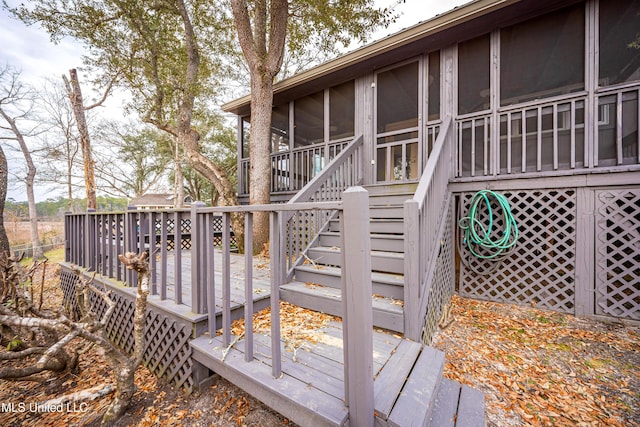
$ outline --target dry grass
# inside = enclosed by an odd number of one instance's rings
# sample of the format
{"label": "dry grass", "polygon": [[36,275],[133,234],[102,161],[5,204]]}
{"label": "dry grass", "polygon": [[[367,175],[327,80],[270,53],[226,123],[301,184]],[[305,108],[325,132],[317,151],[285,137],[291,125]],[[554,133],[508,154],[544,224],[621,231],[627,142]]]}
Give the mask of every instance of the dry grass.
{"label": "dry grass", "polygon": [[[30,226],[29,222],[23,221],[10,221],[4,223],[8,239],[11,246],[22,245],[31,241],[30,232]],[[38,228],[41,241],[45,244],[53,237],[62,235],[64,232],[64,222],[38,222]]]}

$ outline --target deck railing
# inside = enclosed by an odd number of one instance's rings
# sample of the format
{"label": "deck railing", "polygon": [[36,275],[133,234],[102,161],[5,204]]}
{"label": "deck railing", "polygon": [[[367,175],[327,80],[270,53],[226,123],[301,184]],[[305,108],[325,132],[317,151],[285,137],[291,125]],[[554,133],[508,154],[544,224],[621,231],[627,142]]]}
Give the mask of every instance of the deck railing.
{"label": "deck railing", "polygon": [[[327,144],[324,143],[295,148],[292,150],[271,154],[271,193],[277,193],[294,192],[300,190],[310,181],[348,145],[352,139],[333,141]],[[239,164],[239,180],[238,191],[239,195],[249,195],[250,165],[249,159],[240,159]]]}
{"label": "deck railing", "polygon": [[405,328],[405,336],[411,339],[420,340],[421,334],[421,319],[423,319],[430,285],[439,252],[438,234],[449,197],[447,188],[449,180],[453,175],[453,148],[455,134],[452,130],[452,119],[449,117],[444,120],[413,198],[404,202],[404,229],[405,243],[404,254],[405,258],[404,269],[405,285],[404,290]]}
{"label": "deck railing", "polygon": [[[341,200],[342,194],[347,188],[361,184],[363,179],[362,155],[363,151],[363,139],[361,135],[345,147],[341,148],[339,152],[328,165],[299,191],[296,195],[291,198],[288,204],[297,204],[311,202],[325,202]],[[302,210],[289,212],[283,219],[283,225],[286,229],[285,253],[286,263],[285,278],[290,279],[296,266],[304,262],[303,252],[314,242],[335,212],[330,210],[317,210]]]}
{"label": "deck railing", "polygon": [[586,91],[502,107],[496,112],[482,112],[459,116],[456,120],[457,146],[456,177],[485,179],[489,176],[530,175],[551,175],[572,173],[577,170],[635,165],[640,165],[640,134],[638,126],[640,122],[640,85],[633,83],[600,89],[591,97]]}
{"label": "deck railing", "polygon": [[[156,211],[131,209],[126,212],[112,213],[105,213],[90,211],[83,214],[66,214],[65,219],[65,261],[81,266],[92,272],[123,282],[128,286],[132,286],[138,282],[135,272],[128,270],[118,261],[117,255],[129,251],[139,253],[145,251],[149,254],[149,264],[151,276],[150,295],[159,295],[161,300],[172,299],[176,304],[189,304],[195,313],[203,313],[203,303],[199,295],[192,292],[191,301],[183,302],[183,283],[194,281],[185,277],[190,274],[196,277],[200,274],[198,268],[203,267],[192,260],[192,271],[185,271],[182,264],[184,257],[194,255],[191,250],[202,233],[206,234],[211,245],[220,246],[225,235],[222,214],[209,218],[204,222],[198,222],[197,208],[205,205],[196,203],[190,209],[183,209]],[[175,260],[170,265],[168,261],[170,256]],[[230,234],[230,241],[236,244]]]}
{"label": "deck railing", "polygon": [[[129,211],[125,213],[103,213],[67,214],[65,218],[66,261],[129,284],[137,283],[135,276],[121,267],[116,256],[125,251],[148,251],[152,281],[151,293],[170,299],[167,290],[167,253],[175,250],[175,279],[174,302],[182,305],[182,258],[190,257],[191,312],[207,314],[210,337],[217,335],[216,290],[216,276],[221,273],[221,333],[224,346],[231,344],[231,277],[230,256],[234,243],[230,230],[231,214],[238,212],[245,214],[245,247],[252,248],[252,223],[255,212],[270,212],[270,260],[271,356],[273,378],[279,378],[282,372],[279,287],[285,282],[287,219],[303,211],[342,212],[340,226],[343,251],[343,308],[345,387],[346,400],[352,425],[373,425],[373,363],[371,287],[371,272],[368,193],[360,187],[348,189],[341,195],[335,192],[338,185],[328,178],[310,193],[318,198],[338,197],[342,200],[280,204],[206,208],[198,201],[189,210],[157,211]],[[247,252],[244,256],[245,330],[245,356],[247,361],[253,361],[253,256]],[[344,160],[359,153],[362,142],[360,138],[340,155],[342,160],[328,166],[328,177],[335,177],[334,173],[343,174],[344,182],[359,181],[358,175]],[[222,252],[221,264],[216,271],[214,256],[216,249]]]}
{"label": "deck railing", "polygon": [[[301,212],[319,212],[341,211],[341,234],[344,262],[342,277],[343,285],[342,301],[344,310],[343,322],[344,338],[345,393],[350,414],[350,422],[354,425],[367,425],[371,423],[357,421],[373,415],[372,329],[371,282],[371,267],[368,213],[368,193],[359,186],[344,192],[341,201],[332,201],[208,208],[198,209],[198,215],[208,216],[222,213],[223,224],[229,224],[231,212],[242,212],[245,216],[245,230],[251,230],[254,214],[258,212],[270,212],[270,257],[269,261],[270,281],[270,321],[272,374],[274,378],[280,378],[282,371],[281,363],[280,308],[279,287],[287,281],[284,272],[288,261],[285,255],[286,237],[288,233],[286,219]],[[219,269],[222,273],[222,317],[221,340],[224,347],[232,345],[231,327],[230,298],[231,269],[229,263],[229,238],[223,232],[222,245],[223,262]],[[244,255],[245,264],[244,285],[246,304],[244,310],[244,347],[245,360],[249,363],[254,357],[253,324],[253,306],[252,255],[248,253]],[[204,286],[197,292],[201,295],[206,295],[207,306],[212,307],[216,299],[214,277],[210,270],[201,270],[200,282]],[[213,266],[213,246],[197,243],[192,249],[200,253],[193,258],[210,260],[205,264]],[[209,334],[213,337],[218,333],[214,311],[209,309]],[[252,247],[252,232],[245,232],[245,247]]]}

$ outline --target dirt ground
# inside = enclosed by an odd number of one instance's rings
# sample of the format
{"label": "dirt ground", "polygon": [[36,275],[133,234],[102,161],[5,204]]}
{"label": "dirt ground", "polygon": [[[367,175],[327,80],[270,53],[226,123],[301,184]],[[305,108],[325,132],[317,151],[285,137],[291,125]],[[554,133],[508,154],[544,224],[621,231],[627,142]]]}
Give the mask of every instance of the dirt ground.
{"label": "dirt ground", "polygon": [[[454,297],[452,301],[453,322],[435,336],[434,346],[446,352],[445,376],[476,387],[485,392],[487,426],[551,425],[572,426],[640,426],[640,327],[589,320],[533,308],[483,302]],[[233,385],[219,377],[211,387],[188,397],[152,375],[142,366],[136,373],[137,390],[127,414],[118,422],[117,426],[294,426],[292,422],[274,412]],[[47,376],[40,382],[0,382],[0,426],[52,426],[67,425],[96,426],[111,400],[112,394],[45,412],[31,409],[38,403],[78,391],[111,383],[110,371],[94,348],[82,357],[79,373],[66,373],[59,377]],[[57,269],[50,268],[45,295],[46,300],[54,303],[61,299],[56,280]]]}

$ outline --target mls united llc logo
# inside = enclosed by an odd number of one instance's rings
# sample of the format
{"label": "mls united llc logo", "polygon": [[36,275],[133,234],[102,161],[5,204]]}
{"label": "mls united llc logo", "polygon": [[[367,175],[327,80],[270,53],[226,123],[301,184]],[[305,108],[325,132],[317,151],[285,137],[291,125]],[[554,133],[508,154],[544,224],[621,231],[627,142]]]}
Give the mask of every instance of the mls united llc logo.
{"label": "mls united llc logo", "polygon": [[4,402],[0,402],[0,413],[21,413],[28,412],[35,413],[58,412],[86,412],[90,409],[88,403],[72,402],[66,402],[53,404],[43,403],[11,402],[6,403]]}

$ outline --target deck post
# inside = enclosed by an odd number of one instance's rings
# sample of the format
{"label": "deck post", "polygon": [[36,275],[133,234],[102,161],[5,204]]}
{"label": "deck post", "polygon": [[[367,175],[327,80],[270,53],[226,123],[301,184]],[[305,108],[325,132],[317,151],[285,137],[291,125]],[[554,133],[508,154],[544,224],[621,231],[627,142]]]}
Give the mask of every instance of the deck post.
{"label": "deck post", "polygon": [[419,268],[420,263],[419,214],[418,202],[412,199],[404,201],[404,293],[404,326],[405,336],[416,341],[420,341],[420,334],[418,320],[418,309],[420,301],[419,291],[421,286]]}
{"label": "deck post", "polygon": [[[137,210],[135,206],[129,205],[125,216],[124,239],[124,252],[134,252],[138,253],[138,235]],[[125,275],[125,279],[127,286],[132,287],[137,286],[137,273],[133,270],[128,270],[127,268]]]}
{"label": "deck post", "polygon": [[95,214],[96,210],[91,208],[86,210],[85,231],[85,238],[84,245],[85,249],[84,254],[84,267],[86,267],[88,271],[95,271],[95,261],[94,257],[95,253],[95,245],[97,244],[95,230]]}
{"label": "deck post", "polygon": [[195,201],[191,204],[190,213],[190,226],[191,248],[191,306],[193,311],[198,314],[204,313],[204,297],[202,269],[206,262],[206,253],[204,249],[204,245],[209,244],[200,223],[199,224],[198,209],[205,207],[205,203],[201,201]]}
{"label": "deck post", "polygon": [[345,391],[346,402],[349,409],[349,425],[358,426],[374,426],[373,353],[373,336],[371,266],[371,251],[369,209],[369,195],[365,189],[359,186],[347,189],[343,194],[343,214],[341,218],[342,252],[343,261],[342,286],[344,349]]}

